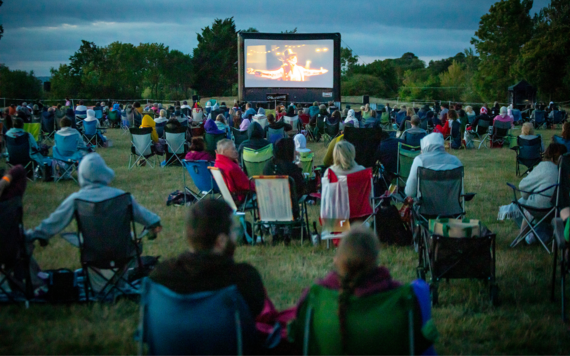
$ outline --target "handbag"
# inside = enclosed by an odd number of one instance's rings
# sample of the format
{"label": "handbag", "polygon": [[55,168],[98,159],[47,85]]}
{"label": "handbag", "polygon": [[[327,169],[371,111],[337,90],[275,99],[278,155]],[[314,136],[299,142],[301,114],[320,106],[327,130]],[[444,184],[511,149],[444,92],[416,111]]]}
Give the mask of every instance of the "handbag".
{"label": "handbag", "polygon": [[458,238],[468,238],[481,236],[481,224],[479,220],[475,219],[456,219],[443,218],[439,219],[429,219],[429,230],[432,234],[445,237]]}

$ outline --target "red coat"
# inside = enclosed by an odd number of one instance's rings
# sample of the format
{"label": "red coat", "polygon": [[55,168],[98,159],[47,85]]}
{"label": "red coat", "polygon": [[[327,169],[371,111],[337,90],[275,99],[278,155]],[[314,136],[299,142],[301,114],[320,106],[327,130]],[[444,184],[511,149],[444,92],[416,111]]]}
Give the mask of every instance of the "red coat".
{"label": "red coat", "polygon": [[214,166],[219,168],[222,172],[225,182],[230,192],[236,198],[238,202],[244,202],[247,191],[254,190],[254,185],[253,181],[250,183],[249,179],[236,162],[225,156],[217,154],[215,164]]}

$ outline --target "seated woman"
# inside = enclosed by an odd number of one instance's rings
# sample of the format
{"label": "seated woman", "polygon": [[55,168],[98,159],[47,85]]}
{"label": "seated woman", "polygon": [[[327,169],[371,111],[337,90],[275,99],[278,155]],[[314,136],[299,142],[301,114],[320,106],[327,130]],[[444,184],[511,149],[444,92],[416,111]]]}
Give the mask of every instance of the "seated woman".
{"label": "seated woman", "polygon": [[211,119],[207,119],[205,124],[204,127],[206,133],[208,134],[217,135],[222,134],[226,134],[226,131],[224,130],[220,130],[218,127],[218,126],[214,120]]}
{"label": "seated woman", "polygon": [[326,105],[322,104],[319,107],[319,111],[315,117],[310,119],[312,120],[310,122],[311,126],[317,125],[316,124],[316,122],[319,121],[324,121],[328,119],[329,115]]}
{"label": "seated woman", "polygon": [[[341,240],[333,261],[334,270],[305,291],[297,304],[296,315],[289,328],[289,338],[298,350],[302,350],[306,328],[310,327],[309,354],[409,354],[408,319],[407,313],[398,312],[402,319],[394,319],[394,315],[385,315],[386,321],[381,314],[365,322],[359,318],[364,313],[381,313],[386,310],[378,299],[373,297],[398,290],[405,292],[401,283],[394,280],[385,266],[378,266],[380,247],[379,240],[370,229],[359,227],[350,230]],[[428,340],[421,331],[422,322],[420,304],[416,301],[414,305],[414,345],[416,354],[423,354],[433,344],[433,340]],[[309,306],[315,308],[310,326],[305,325]],[[393,328],[389,336],[378,331],[378,327]],[[358,305],[367,307],[361,309]],[[373,326],[374,321],[379,324]],[[402,308],[394,305],[393,308]]]}
{"label": "seated woman", "polygon": [[369,117],[364,120],[364,126],[369,128],[378,127],[379,123],[379,121],[377,117],[377,112],[374,110],[370,110],[370,114]]}
{"label": "seated woman", "polygon": [[226,122],[225,116],[222,114],[218,114],[215,120],[215,124],[217,125],[218,129],[225,132],[229,135],[229,127]]}
{"label": "seated woman", "polygon": [[473,106],[466,106],[465,109],[466,114],[468,121],[469,126],[471,124],[472,124],[476,116],[477,116],[475,112],[472,107]]}
{"label": "seated woman", "polygon": [[29,150],[29,156],[34,160],[37,165],[41,166],[46,165],[51,165],[51,159],[42,155],[40,151],[36,141],[32,135],[28,133],[24,130],[24,122],[20,117],[16,117],[12,119],[12,127],[6,133],[7,137],[15,138],[26,135],[28,136]]}
{"label": "seated woman", "polygon": [[154,120],[156,124],[160,124],[164,122],[166,122],[169,120],[166,117],[166,110],[162,109],[159,113],[159,117],[154,119]]}
{"label": "seated woman", "polygon": [[364,120],[369,118],[371,115],[371,111],[370,106],[369,104],[365,104],[363,108],[361,108],[362,115],[362,119]]}
{"label": "seated woman", "polygon": [[[556,136],[555,134],[552,138],[553,142],[554,142],[565,145],[566,146],[568,151],[570,152],[570,123],[566,121],[563,125],[562,132],[561,136]],[[528,124],[532,127],[532,123],[526,123],[522,125],[524,130],[524,126]],[[534,135],[533,131],[530,135]],[[522,135],[518,137],[522,137]]]}
{"label": "seated woman", "polygon": [[507,122],[511,123],[511,127],[514,128],[513,118],[512,117],[508,115],[507,109],[508,108],[503,106],[503,107],[500,108],[500,112],[493,120],[493,126],[496,124],[494,123],[498,121],[503,122]]}
{"label": "seated woman", "polygon": [[[541,191],[557,183],[559,171],[558,168],[558,161],[559,157],[567,152],[566,146],[556,143],[551,143],[546,149],[544,153],[543,161],[536,166],[519,184],[519,190],[527,192],[536,192]],[[540,194],[529,194],[521,192],[521,196],[519,203],[537,208],[548,208],[552,207],[551,197],[555,192],[555,186],[550,189]],[[553,236],[548,229],[549,222],[544,222],[538,226],[537,231],[540,239],[545,242]],[[533,217],[539,220],[544,217],[543,213],[535,213],[534,216],[525,210],[525,214],[530,221]],[[526,221],[520,217],[516,219],[521,228],[522,233],[527,227]],[[529,244],[536,242],[536,236],[532,233],[527,236],[526,241]]]}
{"label": "seated woman", "polygon": [[336,110],[331,115],[327,120],[328,123],[333,125],[342,121],[340,111]]}
{"label": "seated woman", "polygon": [[[521,129],[521,133],[518,137],[521,139],[526,140],[530,140],[538,138],[539,136],[535,134],[534,127],[532,123],[531,122],[527,122],[522,125]],[[564,144],[561,142],[556,142],[555,137],[557,136],[553,136],[553,142]],[[544,142],[542,142],[542,149],[544,152]],[[570,132],[568,132],[568,135],[570,135]],[[570,129],[570,125],[569,123],[569,127]],[[563,129],[563,133],[564,135],[564,131]]]}
{"label": "seated woman", "polygon": [[[88,149],[84,142],[80,133],[75,129],[71,127],[71,120],[65,116],[60,122],[61,129],[56,132],[56,144],[53,148],[53,158],[66,161],[69,160],[76,160],[80,161],[88,151]],[[72,152],[61,149],[57,146],[58,136],[74,136],[77,143],[76,146],[76,150]]]}
{"label": "seated woman", "polygon": [[347,141],[342,140],[336,143],[333,153],[333,165],[329,167],[325,173],[325,177],[327,174],[329,169],[333,171],[338,177],[345,176],[365,169],[365,167],[357,164],[355,160],[355,149],[354,145]]}
{"label": "seated woman", "polygon": [[96,123],[96,134],[98,138],[98,144],[101,146],[106,147],[107,138],[101,133],[101,128],[100,121],[96,118],[94,110],[87,110],[87,116],[85,120],[83,121],[87,122],[91,122],[95,121]]}
{"label": "seated woman", "polygon": [[451,109],[445,114],[443,115],[447,116],[447,119],[443,125],[439,125],[435,126],[434,131],[434,132],[438,132],[442,134],[444,138],[445,138],[450,135],[451,131],[451,125],[452,127],[454,121],[458,119],[458,116],[456,111],[452,109]]}
{"label": "seated woman", "polygon": [[190,161],[198,160],[213,161],[216,159],[210,155],[211,154],[205,150],[205,143],[203,137],[193,137],[190,145],[189,150],[185,157],[185,160]]}
{"label": "seated woman", "polygon": [[252,120],[252,115],[249,115],[245,118],[241,118],[240,116],[240,120],[236,121],[235,119],[234,122],[240,122],[239,126],[239,130],[242,131],[246,131],[248,130]]}
{"label": "seated woman", "polygon": [[406,130],[406,121],[411,121],[411,118],[416,114],[413,108],[407,108],[406,113],[406,115],[403,121],[401,122],[399,127],[398,130],[402,132]]}
{"label": "seated woman", "polygon": [[[151,128],[152,130],[151,135],[151,139],[155,148],[155,149],[158,154],[164,154],[164,143],[159,139],[155,121],[149,115],[145,115],[142,120],[142,124],[141,122],[140,128]],[[132,111],[137,112],[137,109]]]}
{"label": "seated woman", "polygon": [[349,109],[351,110],[348,110],[346,119],[344,120],[344,124],[347,125],[347,124],[351,124],[356,128],[360,127],[359,126],[359,122],[355,115],[355,111],[353,109]]}

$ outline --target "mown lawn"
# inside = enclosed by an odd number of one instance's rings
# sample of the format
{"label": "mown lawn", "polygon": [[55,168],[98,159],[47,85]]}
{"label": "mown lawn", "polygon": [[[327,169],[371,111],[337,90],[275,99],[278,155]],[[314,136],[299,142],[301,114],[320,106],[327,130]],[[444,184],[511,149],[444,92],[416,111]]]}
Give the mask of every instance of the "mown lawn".
{"label": "mown lawn", "polygon": [[[502,305],[493,308],[488,301],[488,290],[482,282],[465,280],[442,283],[440,287],[440,305],[433,310],[433,317],[441,335],[436,344],[437,351],[442,354],[570,354],[570,338],[559,316],[560,302],[551,303],[549,299],[549,282],[552,258],[539,246],[519,246],[514,249],[507,247],[518,231],[512,221],[496,221],[498,206],[510,203],[512,193],[505,182],[519,183],[520,179],[516,177],[514,152],[505,148],[462,151],[455,153],[465,165],[465,191],[478,193],[473,202],[467,203],[468,217],[482,219],[497,235],[497,274]],[[0,306],[0,354],[131,354],[137,352],[133,336],[138,320],[138,305],[127,300],[113,305],[104,304],[63,306],[33,305],[27,310],[22,306]],[[132,193],[140,203],[161,216],[164,229],[156,241],[145,242],[145,254],[161,255],[163,259],[175,256],[187,248],[184,236],[184,207],[166,207],[168,193],[182,188],[182,167],[127,169],[129,139],[117,130],[109,130],[107,135],[114,143],[113,147],[98,150],[116,174],[113,186]],[[236,259],[252,263],[261,273],[269,295],[279,309],[294,305],[303,290],[316,278],[324,276],[332,267],[333,249],[294,244],[290,247],[269,245],[237,248]],[[32,228],[49,215],[65,197],[79,188],[72,182],[58,183],[30,183],[25,198],[25,227]],[[59,237],[54,237],[46,248],[37,246],[34,254],[43,269],[79,268],[79,252]],[[382,245],[381,263],[389,268],[396,279],[406,282],[414,280],[417,255],[411,247],[394,247]],[[323,144],[308,144],[317,154],[316,162],[320,164],[325,150]],[[318,217],[318,206],[311,206],[311,221]],[[542,136],[549,140],[556,131],[543,131]],[[75,230],[72,223],[67,230]]]}

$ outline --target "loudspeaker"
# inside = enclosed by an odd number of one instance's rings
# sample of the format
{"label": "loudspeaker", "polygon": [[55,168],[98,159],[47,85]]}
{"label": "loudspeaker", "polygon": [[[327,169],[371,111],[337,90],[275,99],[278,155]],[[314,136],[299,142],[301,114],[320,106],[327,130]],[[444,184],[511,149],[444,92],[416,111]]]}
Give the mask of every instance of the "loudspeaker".
{"label": "loudspeaker", "polygon": [[51,82],[45,82],[43,83],[44,89],[44,91],[48,92],[51,91]]}
{"label": "loudspeaker", "polygon": [[368,104],[369,104],[369,95],[363,95],[362,97],[362,101],[363,105]]}

